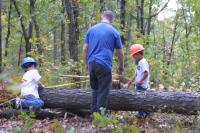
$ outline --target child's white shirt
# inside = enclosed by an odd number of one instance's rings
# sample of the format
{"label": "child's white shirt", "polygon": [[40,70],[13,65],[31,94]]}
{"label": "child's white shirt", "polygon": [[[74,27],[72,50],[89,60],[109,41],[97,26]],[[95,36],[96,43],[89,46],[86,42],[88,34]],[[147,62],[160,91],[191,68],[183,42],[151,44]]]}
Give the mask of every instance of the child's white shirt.
{"label": "child's white shirt", "polygon": [[140,80],[142,79],[140,78],[142,78],[145,71],[149,72],[148,73],[148,75],[146,79],[144,80],[143,81],[141,85],[143,88],[148,88],[148,84],[150,77],[149,69],[149,65],[146,59],[144,58],[142,58],[138,63],[137,67],[135,71],[135,83]]}
{"label": "child's white shirt", "polygon": [[41,77],[39,73],[38,74],[38,70],[34,69],[31,69],[24,73],[21,83],[20,87],[21,91],[21,96],[32,95],[33,95],[38,98],[39,98],[38,89],[38,81],[39,81]]}

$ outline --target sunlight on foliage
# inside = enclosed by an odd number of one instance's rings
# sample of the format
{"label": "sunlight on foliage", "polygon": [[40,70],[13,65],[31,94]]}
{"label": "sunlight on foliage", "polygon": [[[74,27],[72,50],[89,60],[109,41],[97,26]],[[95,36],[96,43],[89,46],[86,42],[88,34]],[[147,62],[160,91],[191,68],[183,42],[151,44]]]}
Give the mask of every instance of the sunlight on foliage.
{"label": "sunlight on foliage", "polygon": [[76,133],[76,129],[73,127],[71,127],[69,131],[66,132],[68,133]]}
{"label": "sunlight on foliage", "polygon": [[[32,111],[32,109],[29,110],[30,112],[21,111],[18,117],[22,120],[23,120],[24,125],[23,126],[20,130],[22,132],[22,133],[26,133],[29,132],[29,131],[32,127],[35,122],[35,112]],[[19,131],[19,128],[18,127],[13,130],[17,132],[18,131]]]}
{"label": "sunlight on foliage", "polygon": [[131,125],[125,125],[120,123],[120,121],[124,119],[123,115],[117,114],[116,114],[110,118],[109,118],[106,113],[105,115],[105,110],[104,108],[100,108],[100,113],[96,112],[93,113],[93,119],[92,124],[93,124],[100,127],[107,127],[111,128],[113,133],[121,133],[125,132],[134,133],[139,133],[139,129],[136,126],[132,125],[134,123],[131,123]]}
{"label": "sunlight on foliage", "polygon": [[54,119],[52,123],[49,125],[49,129],[54,132],[59,133],[64,133],[64,128],[60,122],[58,121],[60,120]]}

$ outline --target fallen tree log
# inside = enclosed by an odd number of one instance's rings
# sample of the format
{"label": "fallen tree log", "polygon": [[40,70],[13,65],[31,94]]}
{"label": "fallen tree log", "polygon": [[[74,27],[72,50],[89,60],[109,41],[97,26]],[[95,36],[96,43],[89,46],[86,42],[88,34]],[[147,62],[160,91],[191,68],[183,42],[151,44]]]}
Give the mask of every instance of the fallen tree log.
{"label": "fallen tree log", "polygon": [[[110,110],[127,111],[138,111],[159,112],[175,113],[186,114],[197,114],[200,109],[200,92],[156,92],[138,93],[140,94],[136,93],[130,90],[123,89],[119,90],[111,90],[111,92],[109,98],[109,103],[108,107]],[[68,110],[77,110],[90,109],[90,106],[92,93],[91,89],[63,89],[55,88],[57,89],[50,88],[48,89],[42,89],[39,93],[41,98],[43,99],[45,103],[45,107],[50,108],[62,108]]]}

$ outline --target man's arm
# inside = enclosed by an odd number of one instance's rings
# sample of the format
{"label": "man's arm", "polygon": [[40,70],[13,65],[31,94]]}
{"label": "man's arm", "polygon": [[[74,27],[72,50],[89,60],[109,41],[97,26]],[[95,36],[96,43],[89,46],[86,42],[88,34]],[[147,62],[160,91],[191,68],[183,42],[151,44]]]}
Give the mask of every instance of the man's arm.
{"label": "man's arm", "polygon": [[121,49],[117,49],[118,59],[119,63],[118,72],[121,76],[124,70],[124,53],[122,47]]}
{"label": "man's arm", "polygon": [[89,44],[85,43],[83,45],[83,53],[82,53],[83,55],[83,59],[86,71],[86,73],[88,69],[87,58],[88,45]]}

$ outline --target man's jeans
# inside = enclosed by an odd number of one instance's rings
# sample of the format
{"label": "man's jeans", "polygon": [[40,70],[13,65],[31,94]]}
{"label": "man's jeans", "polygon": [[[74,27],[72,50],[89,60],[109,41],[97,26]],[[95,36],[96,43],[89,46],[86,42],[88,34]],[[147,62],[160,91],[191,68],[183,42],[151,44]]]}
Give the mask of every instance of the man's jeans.
{"label": "man's jeans", "polygon": [[108,102],[108,98],[112,82],[112,74],[110,70],[104,66],[94,61],[90,63],[89,64],[90,82],[90,83],[92,90],[92,97],[91,112],[99,112],[100,107],[102,107],[106,109],[107,107]]}
{"label": "man's jeans", "polygon": [[[148,89],[146,88],[144,88],[141,86],[135,86],[135,92],[138,93],[136,92],[141,92],[146,93],[144,92]],[[143,118],[150,114],[149,112],[139,111],[138,113],[138,117]]]}
{"label": "man's jeans", "polygon": [[29,109],[31,107],[34,109],[40,109],[44,104],[44,103],[41,99],[36,97],[32,95],[28,95],[24,97],[25,98],[20,99],[21,105],[23,109]]}

